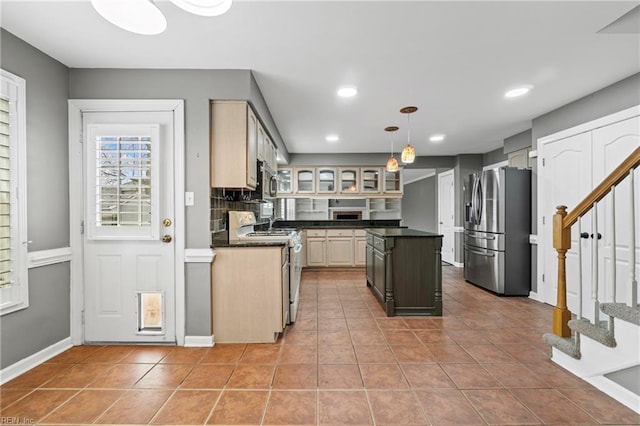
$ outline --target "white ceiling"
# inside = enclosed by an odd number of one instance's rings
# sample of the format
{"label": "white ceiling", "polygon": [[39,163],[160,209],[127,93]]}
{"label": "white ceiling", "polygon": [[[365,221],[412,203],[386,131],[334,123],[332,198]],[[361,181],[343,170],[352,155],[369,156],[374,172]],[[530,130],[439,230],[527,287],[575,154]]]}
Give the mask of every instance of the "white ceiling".
{"label": "white ceiling", "polygon": [[[55,1],[1,0],[1,26],[71,68],[155,68],[252,69],[288,150],[293,153],[365,153],[388,152],[390,143],[383,127],[398,124],[396,151],[406,139],[406,117],[398,112],[402,106],[413,105],[420,107],[411,120],[412,141],[419,155],[448,155],[486,152],[500,147],[505,138],[531,127],[531,119],[640,71],[640,34],[596,33],[640,3],[636,1],[535,2],[431,1],[236,1],[224,16],[208,18],[191,15],[167,1],[155,1],[168,19],[168,30],[157,36],[140,36],[118,29],[98,16],[88,1]],[[516,84],[532,84],[536,88],[523,98],[506,100],[502,94]],[[339,85],[356,85],[360,93],[353,99],[340,99],[334,94]],[[438,144],[427,141],[430,133],[447,133],[447,140]],[[340,134],[339,143],[326,143],[325,136],[332,133]]]}

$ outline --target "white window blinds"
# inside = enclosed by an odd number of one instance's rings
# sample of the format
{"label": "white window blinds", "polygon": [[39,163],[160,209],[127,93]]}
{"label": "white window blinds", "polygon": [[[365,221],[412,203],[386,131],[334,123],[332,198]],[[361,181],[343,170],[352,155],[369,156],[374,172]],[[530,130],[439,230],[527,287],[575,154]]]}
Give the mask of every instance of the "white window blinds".
{"label": "white window blinds", "polygon": [[9,100],[0,96],[0,287],[7,287],[13,285],[12,272],[12,259],[11,222],[11,157]]}

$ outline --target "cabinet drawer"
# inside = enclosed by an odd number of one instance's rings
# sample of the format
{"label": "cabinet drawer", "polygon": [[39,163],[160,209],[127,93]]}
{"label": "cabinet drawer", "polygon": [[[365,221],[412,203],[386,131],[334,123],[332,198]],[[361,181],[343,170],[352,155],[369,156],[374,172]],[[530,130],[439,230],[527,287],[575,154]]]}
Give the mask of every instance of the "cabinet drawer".
{"label": "cabinet drawer", "polygon": [[365,237],[366,235],[366,231],[362,229],[358,229],[354,230],[354,236],[357,237]]}
{"label": "cabinet drawer", "polygon": [[330,237],[352,237],[353,235],[353,230],[351,229],[328,229],[327,232],[327,236]]}
{"label": "cabinet drawer", "polygon": [[373,240],[374,238],[373,244],[375,248],[381,251],[384,251],[386,246],[386,242],[385,239],[379,237],[375,237],[374,235]]}
{"label": "cabinet drawer", "polygon": [[307,229],[306,234],[307,232],[307,237],[325,237],[326,235],[326,230],[322,229],[323,230],[317,229]]}

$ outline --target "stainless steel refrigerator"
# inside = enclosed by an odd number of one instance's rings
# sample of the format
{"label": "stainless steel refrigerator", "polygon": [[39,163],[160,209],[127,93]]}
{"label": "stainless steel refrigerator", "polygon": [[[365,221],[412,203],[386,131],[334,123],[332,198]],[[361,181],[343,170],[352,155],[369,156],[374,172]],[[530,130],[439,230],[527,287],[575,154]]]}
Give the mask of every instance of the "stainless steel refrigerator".
{"label": "stainless steel refrigerator", "polygon": [[469,282],[502,295],[513,295],[528,296],[530,291],[531,277],[531,250],[529,240],[531,225],[531,171],[507,167],[501,167],[470,175],[465,182],[464,191],[465,200],[464,209],[465,228],[464,235],[464,278]]}

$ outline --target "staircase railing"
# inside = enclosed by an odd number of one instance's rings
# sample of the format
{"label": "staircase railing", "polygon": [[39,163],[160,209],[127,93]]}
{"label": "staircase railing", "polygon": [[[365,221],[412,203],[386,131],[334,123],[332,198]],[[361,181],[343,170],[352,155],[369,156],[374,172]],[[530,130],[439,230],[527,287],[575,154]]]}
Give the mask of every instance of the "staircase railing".
{"label": "staircase railing", "polygon": [[[616,193],[615,189],[624,179],[629,178],[630,220],[628,231],[630,235],[629,254],[629,274],[626,298],[626,305],[635,307],[638,303],[638,292],[635,268],[635,208],[634,185],[634,171],[640,164],[640,147],[635,150],[569,213],[566,206],[558,206],[553,218],[553,246],[558,254],[557,301],[553,313],[553,333],[561,337],[571,337],[571,331],[568,324],[571,319],[571,313],[567,307],[566,284],[566,253],[571,247],[571,227],[593,208],[594,215],[593,219],[594,224],[592,237],[593,241],[593,277],[591,293],[595,311],[594,323],[599,324],[598,275],[598,240],[600,236],[597,227],[596,207],[601,200],[610,193],[615,197]],[[616,266],[615,225],[615,198],[611,202],[614,213],[612,217],[613,237],[612,264]],[[612,267],[613,290],[612,295],[615,301],[615,267]],[[579,314],[581,318],[582,297],[579,293]],[[585,238],[578,222],[580,237]],[[578,287],[581,294],[582,281]],[[581,259],[581,249],[578,255]]]}

